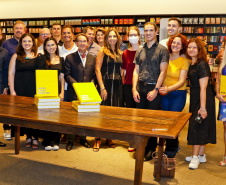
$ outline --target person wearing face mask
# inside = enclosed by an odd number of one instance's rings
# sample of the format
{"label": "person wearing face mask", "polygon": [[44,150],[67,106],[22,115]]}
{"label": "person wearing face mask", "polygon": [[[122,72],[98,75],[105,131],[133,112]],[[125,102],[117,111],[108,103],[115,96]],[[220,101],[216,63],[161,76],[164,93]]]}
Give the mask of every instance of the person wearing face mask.
{"label": "person wearing face mask", "polygon": [[[22,21],[19,20],[15,22],[13,28],[14,33],[14,37],[10,39],[6,40],[2,43],[2,47],[6,49],[8,52],[7,58],[3,64],[3,87],[3,94],[5,95],[9,94],[8,79],[8,73],[9,63],[14,53],[15,55],[16,51],[16,48],[22,35],[25,33],[26,27],[25,23]],[[4,139],[7,140],[11,140],[10,127],[10,126],[5,124],[3,125],[4,129]]]}
{"label": "person wearing face mask", "polygon": [[[140,32],[137,26],[132,26],[130,27],[129,28],[127,34],[129,38],[129,48],[124,51],[123,50],[122,58],[123,62],[121,68],[121,73],[123,84],[123,88],[124,100],[127,108],[136,108],[136,106],[135,102],[133,98],[132,87],[132,81],[133,73],[135,66],[135,64],[133,63],[135,55],[137,50],[140,46]],[[136,149],[128,147],[128,151],[131,152],[135,150]]]}
{"label": "person wearing face mask", "polygon": [[[186,101],[186,96],[187,92],[186,87],[186,81],[189,65],[189,63],[187,59],[181,56],[185,54],[187,45],[187,38],[181,34],[177,34],[177,35],[170,37],[168,43],[167,42],[169,52],[170,54],[169,64],[167,69],[167,73],[165,79],[163,83],[163,87],[160,87],[159,92],[162,96],[161,101],[161,109],[165,111],[176,111],[181,112],[183,109],[185,105]],[[174,158],[178,150],[178,137],[175,139],[166,139],[166,143],[165,154],[169,157]]]}
{"label": "person wearing face mask", "polygon": [[122,71],[122,77],[124,94],[124,98],[126,105],[126,107],[131,108],[135,108],[136,106],[135,102],[133,98],[132,89],[132,81],[133,73],[135,66],[135,64],[133,63],[135,55],[137,50],[140,46],[140,33],[139,29],[135,26],[131,26],[128,30],[129,44],[130,47],[123,52],[122,57],[123,62],[121,67]]}

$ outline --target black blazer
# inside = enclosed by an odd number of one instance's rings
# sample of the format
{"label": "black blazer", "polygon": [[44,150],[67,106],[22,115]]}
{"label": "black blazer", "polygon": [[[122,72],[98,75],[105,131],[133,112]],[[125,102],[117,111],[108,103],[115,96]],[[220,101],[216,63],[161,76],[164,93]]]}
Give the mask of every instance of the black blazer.
{"label": "black blazer", "polygon": [[67,101],[72,101],[77,99],[76,94],[73,88],[72,84],[78,82],[91,82],[95,75],[95,69],[96,57],[91,54],[88,53],[86,57],[86,63],[84,68],[83,65],[83,64],[79,55],[78,50],[77,52],[70,54],[66,57],[65,62],[65,73],[64,77],[66,82],[68,83],[67,94]]}

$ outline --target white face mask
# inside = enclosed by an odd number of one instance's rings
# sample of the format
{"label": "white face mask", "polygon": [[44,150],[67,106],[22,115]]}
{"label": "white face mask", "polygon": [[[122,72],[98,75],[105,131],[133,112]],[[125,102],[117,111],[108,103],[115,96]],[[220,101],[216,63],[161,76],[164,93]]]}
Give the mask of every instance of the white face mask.
{"label": "white face mask", "polygon": [[137,36],[131,36],[133,37],[129,37],[129,42],[132,44],[137,44],[139,40],[139,37]]}

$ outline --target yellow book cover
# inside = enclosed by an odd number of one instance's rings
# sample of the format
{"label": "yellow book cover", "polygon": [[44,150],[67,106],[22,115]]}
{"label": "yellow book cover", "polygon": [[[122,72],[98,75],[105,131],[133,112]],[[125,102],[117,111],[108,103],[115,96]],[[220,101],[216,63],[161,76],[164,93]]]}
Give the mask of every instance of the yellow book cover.
{"label": "yellow book cover", "polygon": [[226,75],[221,75],[220,89],[220,94],[222,94],[226,95]]}
{"label": "yellow book cover", "polygon": [[36,95],[39,96],[58,96],[58,71],[56,70],[36,70]]}
{"label": "yellow book cover", "polygon": [[35,101],[40,102],[60,102],[60,98],[57,96],[51,97],[53,96],[39,96],[35,95]]}
{"label": "yellow book cover", "polygon": [[100,110],[100,104],[91,104],[93,103],[89,104],[80,104],[80,102],[78,101],[72,101],[72,106],[75,106],[79,108],[80,109],[95,108],[99,108]]}
{"label": "yellow book cover", "polygon": [[89,82],[83,82],[79,83],[73,83],[73,87],[77,95],[78,99],[80,103],[80,104],[101,103],[101,101],[102,101],[100,96],[94,84],[95,83]]}

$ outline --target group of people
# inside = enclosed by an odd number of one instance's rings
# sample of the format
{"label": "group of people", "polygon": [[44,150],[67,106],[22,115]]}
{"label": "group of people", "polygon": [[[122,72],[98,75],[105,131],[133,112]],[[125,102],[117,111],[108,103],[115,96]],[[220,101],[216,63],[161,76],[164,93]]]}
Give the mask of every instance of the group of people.
{"label": "group of people", "polygon": [[[189,121],[188,138],[187,136],[188,144],[192,146],[192,156],[186,157],[190,169],[197,169],[200,162],[206,162],[205,145],[209,143],[216,144],[215,96],[211,80],[211,75],[209,66],[207,60],[207,54],[204,43],[198,38],[193,38],[188,41],[184,35],[180,34],[181,28],[181,21],[176,18],[170,18],[168,24],[168,38],[157,43],[157,27],[155,23],[149,22],[145,23],[144,28],[144,34],[146,42],[142,47],[140,44],[140,32],[137,26],[132,26],[128,28],[129,47],[125,49],[125,46],[118,32],[115,28],[109,28],[107,31],[101,27],[95,30],[91,27],[83,28],[83,33],[76,34],[75,43],[73,40],[73,27],[66,25],[62,28],[59,24],[54,24],[51,30],[45,28],[41,30],[40,35],[41,44],[38,48],[32,34],[25,33],[25,24],[21,21],[16,21],[14,25],[14,37],[3,42],[3,52],[0,47],[0,61],[3,61],[3,85],[0,89],[3,94],[34,97],[35,93],[35,69],[45,69],[58,70],[59,78],[59,97],[63,100],[70,102],[77,99],[72,83],[83,82],[94,82],[96,85],[102,99],[102,104],[106,106],[111,106],[170,111],[182,111],[185,107],[187,92],[186,87],[186,83],[187,76],[190,80],[190,107],[189,111],[192,115]],[[44,137],[42,144],[45,146],[45,150],[58,150],[61,135],[60,133],[48,132],[32,129],[25,128],[21,130],[27,135],[26,142],[26,147],[38,148],[38,136]],[[226,131],[226,113],[221,109],[225,106],[225,102],[224,96],[220,94],[219,88],[220,76],[226,74],[226,58],[224,58],[219,69],[217,84],[216,88],[217,98],[221,101],[220,106],[220,113],[219,120],[224,121],[224,126]],[[166,139],[166,143],[165,154],[169,157],[175,157],[177,152],[180,150],[178,138],[174,139]],[[151,137],[148,141],[145,151],[144,161],[149,161],[156,150],[157,144],[157,138]],[[74,135],[67,135],[66,151],[70,151],[72,149],[75,137]],[[98,152],[101,144],[101,139],[97,137],[93,149],[94,152]],[[91,146],[84,136],[80,138],[80,144],[88,148]],[[115,143],[111,139],[106,139],[106,144],[113,148],[115,147]],[[226,166],[226,155],[219,165]],[[128,147],[128,152],[135,151],[136,149]],[[4,124],[4,130],[9,130],[9,126]],[[11,138],[7,131],[4,138]],[[4,50],[5,52],[4,57],[1,57]]]}

